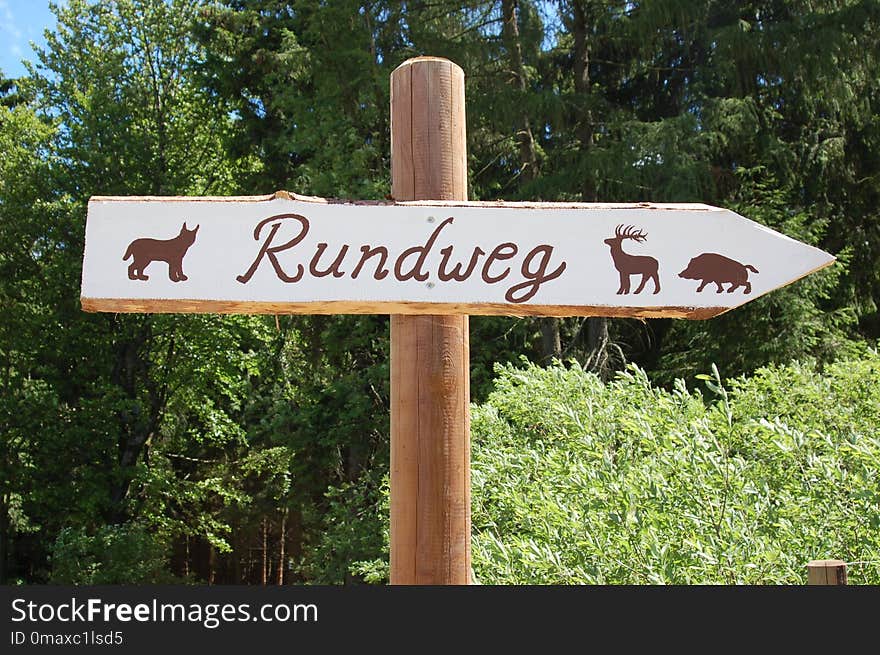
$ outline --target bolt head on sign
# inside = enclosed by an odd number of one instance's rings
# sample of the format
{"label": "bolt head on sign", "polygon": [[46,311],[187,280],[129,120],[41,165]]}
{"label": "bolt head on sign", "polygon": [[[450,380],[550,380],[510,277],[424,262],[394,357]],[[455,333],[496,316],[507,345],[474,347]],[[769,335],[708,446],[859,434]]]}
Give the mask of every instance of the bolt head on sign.
{"label": "bolt head on sign", "polygon": [[467,314],[710,318],[831,264],[835,257],[724,209],[701,204],[591,204],[421,201],[390,203],[328,201],[280,192],[266,197],[93,197],[89,203],[82,281],[82,303],[84,310],[118,312]]}

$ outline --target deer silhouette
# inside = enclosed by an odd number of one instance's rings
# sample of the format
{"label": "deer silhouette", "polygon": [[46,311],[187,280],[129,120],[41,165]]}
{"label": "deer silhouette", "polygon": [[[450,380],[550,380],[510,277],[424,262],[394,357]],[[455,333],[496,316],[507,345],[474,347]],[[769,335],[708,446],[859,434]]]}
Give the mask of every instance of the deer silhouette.
{"label": "deer silhouette", "polygon": [[626,239],[631,239],[639,243],[644,242],[648,236],[640,228],[637,232],[635,226],[628,226],[618,225],[615,230],[615,236],[604,240],[605,244],[609,246],[615,267],[618,271],[620,276],[620,284],[617,294],[630,294],[630,276],[638,274],[642,275],[641,281],[634,293],[638,294],[643,290],[648,280],[652,279],[654,283],[654,294],[659,293],[660,289],[658,270],[658,261],[652,257],[631,255],[623,251],[622,242]]}

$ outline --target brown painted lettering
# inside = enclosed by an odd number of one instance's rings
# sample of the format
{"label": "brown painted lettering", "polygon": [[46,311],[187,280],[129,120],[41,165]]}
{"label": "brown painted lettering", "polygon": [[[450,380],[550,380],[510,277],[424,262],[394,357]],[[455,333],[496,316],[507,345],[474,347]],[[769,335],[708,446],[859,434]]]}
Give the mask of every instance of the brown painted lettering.
{"label": "brown painted lettering", "polygon": [[[428,279],[429,275],[421,270],[423,265],[441,230],[454,221],[454,217],[449,217],[442,222],[434,231],[426,242],[424,246],[416,246],[409,248],[402,253],[397,259],[394,270],[395,276],[398,280],[403,281],[413,278],[420,281],[424,281]],[[408,273],[403,273],[402,269],[405,260],[419,252],[421,253],[417,258],[415,263]]]}
{"label": "brown painted lettering", "polygon": [[[293,276],[286,273],[277,254],[293,248],[305,239],[310,229],[310,221],[300,214],[278,214],[260,221],[254,229],[254,240],[263,241],[255,258],[245,273],[235,278],[244,285],[251,280],[264,258],[268,259],[279,280],[288,283],[300,282],[306,271],[304,264],[297,264]],[[398,281],[416,280],[425,281],[431,275],[424,267],[443,229],[454,222],[454,217],[448,217],[437,226],[423,244],[407,248],[396,258],[393,269],[389,269],[389,248],[385,246],[360,245],[361,256],[351,273],[351,278],[356,279],[371,260],[375,267],[371,276],[376,280],[383,280],[392,272]],[[519,252],[519,247],[511,242],[504,242],[494,247],[488,255],[482,248],[474,246],[468,259],[453,263],[455,245],[450,244],[440,250],[441,257],[436,273],[440,282],[462,282],[468,280],[477,269],[481,257],[487,256],[480,270],[481,279],[488,284],[496,284],[510,276],[512,268],[501,263],[513,259]],[[523,303],[534,297],[543,284],[561,276],[567,266],[565,260],[550,271],[555,247],[545,244],[533,247],[525,256],[521,265],[522,281],[510,287],[504,295],[509,303]],[[341,244],[332,262],[322,270],[320,262],[330,247],[327,242],[317,244],[308,266],[308,273],[315,278],[330,276],[341,278],[346,275],[342,268],[349,251],[354,247],[349,244]],[[293,237],[280,244],[275,244],[279,231],[286,221],[298,222],[298,230]]]}
{"label": "brown painted lettering", "polygon": [[[280,280],[290,283],[299,281],[304,273],[304,267],[298,263],[296,273],[292,276],[287,275],[280,264],[276,254],[289,249],[301,242],[306,236],[309,230],[309,221],[303,216],[296,214],[279,214],[265,219],[256,226],[254,232],[254,239],[259,240],[261,231],[264,225],[274,221],[278,221],[272,227],[266,239],[260,249],[255,259],[245,274],[235,277],[240,283],[247,284],[257,269],[263,257],[267,256],[276,274]],[[281,221],[288,219],[299,221],[302,230],[292,239],[283,244],[276,246],[270,246],[281,225]]]}
{"label": "brown painted lettering", "polygon": [[339,267],[349,248],[346,243],[342,246],[338,255],[329,268],[322,271],[318,271],[317,267],[321,257],[328,247],[328,243],[318,243],[316,251],[310,263],[309,270],[314,277],[324,277],[332,273],[334,278],[339,278],[343,276],[344,272],[340,271]]}
{"label": "brown painted lettering", "polygon": [[509,242],[505,242],[495,247],[488,257],[482,269],[482,277],[485,282],[489,284],[493,284],[502,281],[510,272],[510,267],[505,268],[503,272],[496,276],[491,275],[490,268],[494,261],[498,260],[500,261],[510,259],[517,254],[518,250],[516,245]]}
{"label": "brown painted lettering", "polygon": [[382,280],[388,275],[389,271],[384,267],[388,257],[388,249],[382,245],[372,249],[369,245],[363,245],[360,249],[363,254],[358,264],[353,271],[351,275],[352,279],[357,278],[367,260],[376,255],[380,255],[379,263],[373,275],[374,279],[378,280]]}
{"label": "brown painted lettering", "polygon": [[[519,303],[527,301],[537,293],[541,284],[559,277],[568,265],[563,261],[554,271],[548,274],[546,273],[553,251],[553,247],[549,245],[539,245],[530,251],[523,261],[521,271],[525,281],[510,288],[505,295],[508,302]],[[533,272],[531,268],[532,261],[540,252],[542,256],[537,270]],[[522,290],[526,290],[524,294],[519,297],[515,294]]]}
{"label": "brown painted lettering", "polygon": [[440,265],[438,272],[438,278],[445,282],[453,279],[457,281],[463,281],[469,278],[476,266],[479,257],[486,253],[481,248],[475,247],[472,256],[465,272],[462,274],[462,263],[456,264],[451,271],[447,274],[446,269],[453,251],[453,246],[450,245],[440,251],[443,256]]}

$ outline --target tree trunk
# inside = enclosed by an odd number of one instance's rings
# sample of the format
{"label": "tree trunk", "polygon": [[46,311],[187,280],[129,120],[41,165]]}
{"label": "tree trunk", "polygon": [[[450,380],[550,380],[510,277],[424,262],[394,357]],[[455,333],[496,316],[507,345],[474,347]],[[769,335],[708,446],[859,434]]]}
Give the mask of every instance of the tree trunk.
{"label": "tree trunk", "polygon": [[152,329],[151,318],[145,317],[132,335],[123,324],[116,322],[118,344],[115,364],[111,376],[111,381],[122,389],[130,404],[121,417],[121,427],[118,445],[119,449],[117,463],[120,474],[119,481],[110,492],[111,508],[110,522],[123,523],[127,518],[125,508],[125,500],[128,495],[136,461],[143,448],[150,438],[154,421],[150,411],[145,412],[139,400],[140,388],[147,376],[147,365],[139,352],[150,338]]}
{"label": "tree trunk", "polygon": [[[590,45],[587,0],[572,0],[572,32],[574,47],[573,59],[574,73],[574,87],[579,101],[589,103],[589,96],[591,92],[590,61]],[[608,352],[609,344],[608,319],[604,317],[591,317],[587,319],[586,360],[589,369],[603,375],[608,365],[609,356]],[[594,144],[594,121],[592,112],[589,106],[582,113],[582,120],[578,123],[577,134],[581,149],[587,158]],[[582,197],[585,202],[594,202],[598,200],[597,184],[594,176],[588,165],[582,176]]]}
{"label": "tree trunk", "polygon": [[[245,584],[243,577],[242,558],[246,557],[247,545],[247,541],[243,536],[246,531],[239,529],[235,531],[232,558],[232,566],[233,584]],[[244,517],[239,517],[239,528],[244,522]]]}
{"label": "tree trunk", "polygon": [[[518,92],[517,105],[520,109],[516,139],[519,151],[520,179],[526,184],[535,180],[540,173],[535,142],[524,100],[526,96],[528,87],[527,78],[523,62],[521,41],[518,23],[518,0],[502,0],[502,39],[508,55],[508,64],[515,88]],[[546,363],[561,356],[560,319],[552,316],[538,319],[542,336],[541,349],[542,360]]]}
{"label": "tree trunk", "polygon": [[266,587],[268,580],[268,530],[266,518],[264,517],[262,521],[262,550],[261,573],[261,584]]}
{"label": "tree trunk", "polygon": [[555,317],[544,317],[540,319],[542,351],[542,359],[543,363],[548,364],[555,358],[560,359],[562,353],[560,329],[560,319]]}
{"label": "tree trunk", "polygon": [[608,319],[604,317],[591,317],[587,319],[587,356],[585,368],[594,372],[604,379],[607,375],[609,363],[609,346]]}
{"label": "tree trunk", "polygon": [[[594,124],[592,111],[589,107],[589,96],[591,92],[589,25],[585,0],[574,0],[572,4],[573,16],[572,33],[574,45],[573,61],[574,73],[574,87],[578,101],[584,102],[588,105],[581,114],[582,118],[578,124],[577,133],[581,148],[584,153],[589,153],[594,144]],[[581,196],[585,202],[597,202],[597,185],[591,170],[584,170],[583,175]]]}
{"label": "tree trunk", "polygon": [[[287,525],[287,545],[286,549],[289,558],[295,562],[298,562],[303,550],[303,539],[302,516],[299,506],[294,506],[292,510],[289,509]],[[294,582],[301,581],[301,575],[294,576]]]}
{"label": "tree trunk", "polygon": [[208,563],[209,567],[208,584],[212,586],[215,582],[216,574],[216,551],[212,544],[209,548],[209,554]]}
{"label": "tree trunk", "polygon": [[502,39],[508,54],[508,62],[515,87],[518,92],[518,105],[521,110],[518,120],[518,127],[516,135],[520,156],[520,175],[524,182],[530,182],[537,178],[539,171],[535,143],[524,101],[528,86],[523,62],[520,35],[518,25],[518,0],[502,0]]}
{"label": "tree trunk", "polygon": [[280,525],[279,538],[279,556],[277,570],[277,585],[284,585],[285,556],[286,536],[287,508],[285,508],[282,513]]}
{"label": "tree trunk", "polygon": [[7,585],[7,575],[8,539],[9,532],[7,495],[4,493],[0,499],[0,585]]}

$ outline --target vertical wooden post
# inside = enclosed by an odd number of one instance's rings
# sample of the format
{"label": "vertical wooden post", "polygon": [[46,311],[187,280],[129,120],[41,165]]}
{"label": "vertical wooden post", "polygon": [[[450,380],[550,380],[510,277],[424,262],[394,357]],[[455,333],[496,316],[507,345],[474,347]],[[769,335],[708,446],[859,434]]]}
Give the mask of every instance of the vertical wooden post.
{"label": "vertical wooden post", "polygon": [[833,560],[813,560],[808,563],[808,585],[847,585],[847,570],[846,563],[841,560],[831,559]]}
{"label": "vertical wooden post", "polygon": [[[393,316],[391,322],[391,584],[468,584],[470,575],[470,510],[469,325],[468,316]],[[404,62],[391,75],[392,194],[396,200],[467,200],[466,141],[463,70],[446,59],[420,56]]]}

